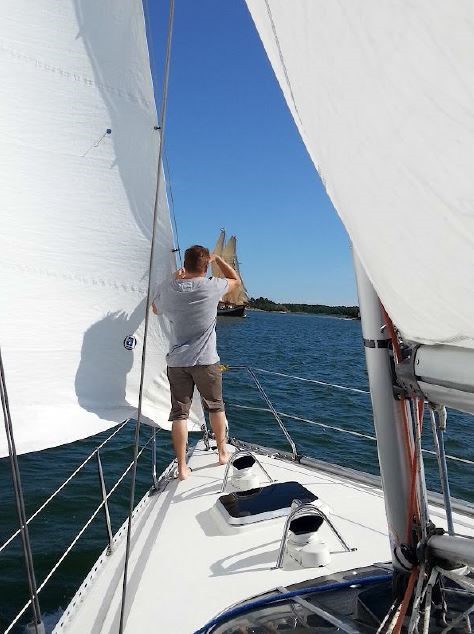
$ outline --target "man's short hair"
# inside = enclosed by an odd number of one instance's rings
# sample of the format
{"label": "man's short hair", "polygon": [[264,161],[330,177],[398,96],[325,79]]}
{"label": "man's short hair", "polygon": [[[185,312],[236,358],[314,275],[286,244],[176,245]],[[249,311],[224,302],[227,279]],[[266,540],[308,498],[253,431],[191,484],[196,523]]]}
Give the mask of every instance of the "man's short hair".
{"label": "man's short hair", "polygon": [[194,245],[185,250],[184,264],[184,268],[191,273],[205,274],[209,264],[210,254],[208,249],[199,245]]}

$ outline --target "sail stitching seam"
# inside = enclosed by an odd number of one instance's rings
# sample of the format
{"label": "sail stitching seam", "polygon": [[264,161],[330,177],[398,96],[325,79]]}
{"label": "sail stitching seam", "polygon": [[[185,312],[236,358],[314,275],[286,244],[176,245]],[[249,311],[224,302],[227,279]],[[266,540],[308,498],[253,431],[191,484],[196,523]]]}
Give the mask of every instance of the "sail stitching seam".
{"label": "sail stitching seam", "polygon": [[277,47],[280,59],[285,77],[288,88],[290,92],[292,103],[302,129],[304,129],[303,123],[296,103],[292,87],[283,54],[276,28],[271,11],[268,0],[265,0],[268,16],[271,24],[272,30]]}
{"label": "sail stitching seam", "polygon": [[36,274],[41,277],[50,277],[58,279],[67,280],[95,286],[108,287],[129,292],[141,294],[146,293],[146,288],[136,286],[117,282],[110,280],[88,277],[83,276],[76,274],[67,274],[29,266],[25,264],[14,264],[10,262],[1,262],[2,268],[9,268],[22,271],[29,274]]}
{"label": "sail stitching seam", "polygon": [[110,93],[114,93],[120,97],[126,98],[131,101],[151,109],[153,106],[151,102],[130,92],[107,84],[99,83],[88,77],[77,73],[65,70],[62,68],[37,59],[24,53],[9,48],[4,45],[0,45],[0,51],[14,58],[34,65],[41,70],[58,74],[65,78],[80,82],[87,86],[93,86],[104,90]]}

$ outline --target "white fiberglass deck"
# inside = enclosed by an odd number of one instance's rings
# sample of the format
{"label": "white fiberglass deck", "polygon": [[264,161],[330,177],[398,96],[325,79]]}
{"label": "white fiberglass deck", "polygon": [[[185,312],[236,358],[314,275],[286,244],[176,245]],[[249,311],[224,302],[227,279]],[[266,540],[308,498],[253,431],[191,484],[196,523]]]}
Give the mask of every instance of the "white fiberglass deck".
{"label": "white fiberglass deck", "polygon": [[[235,603],[264,591],[320,576],[390,560],[390,552],[382,493],[379,489],[315,470],[306,466],[264,456],[258,458],[276,481],[297,480],[330,506],[333,522],[350,546],[358,549],[354,552],[343,552],[335,537],[325,525],[321,529],[321,535],[333,553],[330,565],[324,568],[300,569],[294,562],[286,560],[285,569],[275,568],[285,518],[268,520],[252,526],[224,529],[211,511],[219,495],[225,468],[218,465],[216,452],[206,451],[200,441],[189,462],[193,470],[191,477],[183,482],[173,480],[161,494],[142,499],[135,517],[129,573],[125,631],[130,634],[149,632],[172,634],[191,634],[218,613]],[[102,556],[95,568],[83,585],[56,628],[55,632],[117,634],[119,620],[125,538],[122,528],[117,536],[115,549],[111,556]],[[463,523],[464,532],[472,532],[472,521]],[[441,511],[433,518],[439,526],[443,524]]]}

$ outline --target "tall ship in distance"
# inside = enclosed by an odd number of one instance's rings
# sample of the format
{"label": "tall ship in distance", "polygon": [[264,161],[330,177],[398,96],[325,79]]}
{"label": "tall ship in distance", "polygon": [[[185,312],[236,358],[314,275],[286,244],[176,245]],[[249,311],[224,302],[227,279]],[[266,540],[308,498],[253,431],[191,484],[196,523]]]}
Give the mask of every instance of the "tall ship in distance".
{"label": "tall ship in distance", "polygon": [[[240,272],[236,248],[237,241],[235,236],[231,236],[226,243],[226,236],[225,229],[221,229],[219,237],[214,248],[213,253],[224,259],[239,275],[242,282],[241,286],[235,290],[226,294],[218,305],[217,316],[241,317],[245,317],[245,308],[249,301],[249,297]],[[215,262],[211,264],[212,274],[215,277],[225,277]]]}

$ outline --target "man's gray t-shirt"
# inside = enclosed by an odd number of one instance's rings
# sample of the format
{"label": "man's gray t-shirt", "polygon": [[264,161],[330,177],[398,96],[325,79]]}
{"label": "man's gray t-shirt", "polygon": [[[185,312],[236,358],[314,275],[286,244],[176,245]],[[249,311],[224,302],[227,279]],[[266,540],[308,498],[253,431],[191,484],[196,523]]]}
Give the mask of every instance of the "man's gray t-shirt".
{"label": "man's gray t-shirt", "polygon": [[219,357],[217,353],[215,328],[217,313],[217,304],[226,292],[228,285],[227,279],[198,277],[190,279],[180,279],[165,282],[158,287],[154,300],[159,313],[167,317],[171,324],[171,333],[170,350],[167,356],[167,362],[169,367],[188,367],[198,365],[209,365],[219,362]]}

